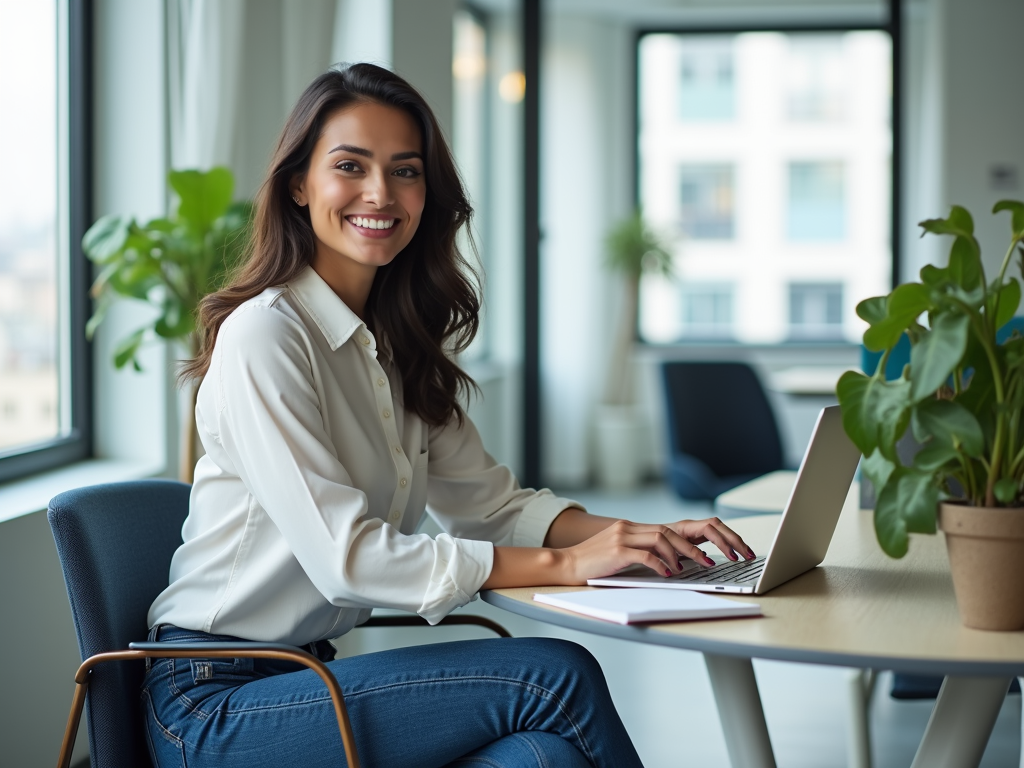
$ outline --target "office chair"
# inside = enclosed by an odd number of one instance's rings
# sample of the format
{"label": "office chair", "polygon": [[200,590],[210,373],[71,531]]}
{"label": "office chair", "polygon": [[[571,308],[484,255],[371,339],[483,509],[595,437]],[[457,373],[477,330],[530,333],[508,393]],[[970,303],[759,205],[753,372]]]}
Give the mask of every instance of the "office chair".
{"label": "office chair", "polygon": [[[88,728],[92,768],[148,768],[151,764],[142,729],[142,714],[138,702],[146,658],[235,657],[271,658],[299,663],[317,672],[331,695],[349,768],[359,768],[359,759],[341,688],[326,666],[309,652],[287,645],[268,643],[179,643],[133,642],[148,635],[147,612],[153,600],[167,585],[171,557],[181,541],[181,529],[188,512],[190,486],[173,481],[148,480],[92,486],[62,493],[52,499],[47,513],[67,587],[82,663],[75,677],[76,688],[57,766],[67,768],[88,693]],[[476,624],[507,638],[510,634],[497,623],[479,616],[449,616],[440,623],[447,625]],[[362,626],[427,626],[425,620],[412,616],[375,617]]]}
{"label": "office chair", "polygon": [[728,490],[761,475],[784,468],[783,450],[775,417],[758,377],[750,366],[740,362],[694,362],[673,361],[662,364],[670,447],[669,482],[680,498],[694,500],[711,500]]}

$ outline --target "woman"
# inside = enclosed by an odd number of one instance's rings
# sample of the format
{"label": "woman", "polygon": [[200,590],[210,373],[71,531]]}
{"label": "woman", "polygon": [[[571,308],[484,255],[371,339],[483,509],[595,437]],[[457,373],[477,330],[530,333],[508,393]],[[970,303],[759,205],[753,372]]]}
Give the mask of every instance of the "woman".
{"label": "woman", "polygon": [[[185,374],[203,377],[195,416],[206,453],[198,464],[182,544],[171,563],[170,584],[149,610],[150,638],[168,642],[243,638],[306,645],[326,661],[334,656],[327,642],[366,620],[374,606],[404,609],[436,622],[484,588],[579,583],[638,562],[666,575],[679,571],[679,556],[706,559],[694,544],[710,539],[732,557],[753,555],[739,537],[716,520],[653,526],[593,517],[570,501],[519,487],[509,471],[491,460],[456,397],[473,383],[448,357],[468,344],[477,328],[479,304],[454,238],[472,214],[449,151],[428,105],[404,80],[378,67],[362,64],[322,75],[305,91],[288,120],[257,201],[250,259],[230,286],[202,302],[200,352]],[[558,640],[515,639],[431,645],[328,662],[345,694],[361,757],[368,766],[440,766],[457,762],[492,765],[635,766],[640,762],[615,712],[598,666],[582,648]],[[336,766],[344,763],[330,701],[316,676],[276,662],[154,661],[142,690],[152,754],[158,766]],[[446,532],[435,539],[415,532],[427,502]]]}

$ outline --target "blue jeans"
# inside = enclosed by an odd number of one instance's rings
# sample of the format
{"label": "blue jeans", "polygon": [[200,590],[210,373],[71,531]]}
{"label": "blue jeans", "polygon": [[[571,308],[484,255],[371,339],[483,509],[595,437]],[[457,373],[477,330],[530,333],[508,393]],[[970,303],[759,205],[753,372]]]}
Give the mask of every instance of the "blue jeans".
{"label": "blue jeans", "polygon": [[[642,765],[611,701],[600,666],[583,647],[561,640],[524,638],[478,640],[419,646],[335,660],[329,643],[316,643],[312,652],[324,661],[341,684],[363,766],[426,768],[446,766],[486,766],[496,768],[628,768]],[[314,672],[295,664],[268,659],[154,659],[143,683],[142,698],[150,751],[158,768],[260,768],[344,766],[345,758],[331,700],[322,681]],[[150,638],[168,642],[238,640],[164,625],[150,632]]]}

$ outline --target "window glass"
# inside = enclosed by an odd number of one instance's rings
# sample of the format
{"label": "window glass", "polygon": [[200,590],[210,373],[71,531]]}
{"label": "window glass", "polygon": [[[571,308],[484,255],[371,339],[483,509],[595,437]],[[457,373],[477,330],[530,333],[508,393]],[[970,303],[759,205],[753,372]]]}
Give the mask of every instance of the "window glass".
{"label": "window glass", "polygon": [[680,170],[680,221],[683,233],[692,239],[731,239],[733,235],[733,170],[729,164],[684,164]]}
{"label": "window glass", "polygon": [[843,240],[845,235],[844,181],[844,171],[842,162],[816,161],[811,162],[799,161],[789,163],[788,235],[791,240]]}
{"label": "window glass", "polygon": [[808,340],[859,342],[865,326],[854,311],[861,299],[886,293],[891,287],[892,88],[891,37],[885,31],[859,30],[843,32],[742,32],[734,34],[654,33],[643,35],[638,44],[638,201],[649,225],[663,234],[673,253],[674,277],[646,276],[642,279],[639,312],[641,337],[657,344],[722,337],[749,344],[777,344]]}
{"label": "window glass", "polygon": [[0,185],[0,456],[53,440],[68,432],[69,416],[61,406],[61,306],[58,234],[57,11],[55,2],[0,3],[0,100],[4,115],[0,122],[0,166],[6,183]]}
{"label": "window glass", "polygon": [[691,40],[679,50],[679,71],[680,117],[684,120],[728,120],[733,118],[734,106],[734,74],[732,38],[707,37]]}
{"label": "window glass", "polygon": [[842,336],[843,287],[842,283],[825,283],[821,284],[801,283],[794,283],[789,286],[789,304],[790,336],[797,340],[833,340]]}

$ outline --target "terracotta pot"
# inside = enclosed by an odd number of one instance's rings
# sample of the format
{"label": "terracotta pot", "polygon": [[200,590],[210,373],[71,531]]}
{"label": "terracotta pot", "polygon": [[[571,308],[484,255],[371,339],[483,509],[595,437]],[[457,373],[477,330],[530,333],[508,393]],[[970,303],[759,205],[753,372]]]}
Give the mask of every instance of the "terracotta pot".
{"label": "terracotta pot", "polygon": [[945,535],[958,608],[964,625],[977,629],[1011,631],[1024,629],[1024,508],[988,508],[942,503],[939,512],[939,526]]}

